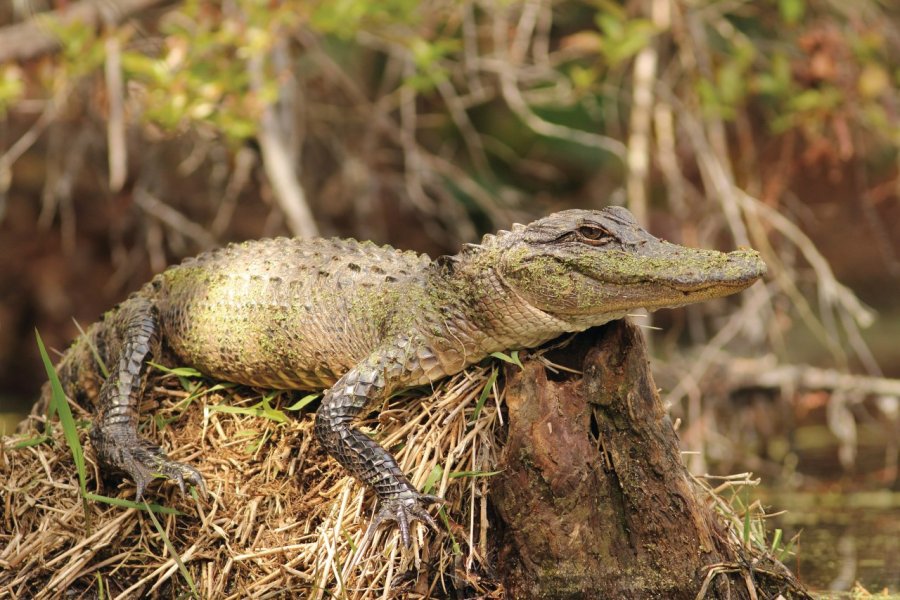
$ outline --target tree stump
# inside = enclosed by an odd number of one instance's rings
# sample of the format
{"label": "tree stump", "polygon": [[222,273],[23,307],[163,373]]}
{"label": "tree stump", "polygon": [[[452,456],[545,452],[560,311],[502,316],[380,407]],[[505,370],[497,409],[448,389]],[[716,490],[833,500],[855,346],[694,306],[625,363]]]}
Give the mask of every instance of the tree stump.
{"label": "tree stump", "polygon": [[509,598],[641,598],[696,599],[714,564],[724,576],[709,576],[704,597],[751,598],[749,587],[767,590],[767,595],[808,596],[780,563],[765,570],[764,578],[752,570],[749,580],[738,566],[755,560],[732,542],[723,523],[701,495],[682,462],[677,436],[656,392],[641,332],[624,319],[579,335],[564,350],[546,355],[551,361],[582,371],[580,376],[564,372],[552,373],[540,360],[526,360],[524,369],[510,368],[507,373],[508,436],[500,466],[501,472],[490,485],[491,500],[501,520],[496,546]]}

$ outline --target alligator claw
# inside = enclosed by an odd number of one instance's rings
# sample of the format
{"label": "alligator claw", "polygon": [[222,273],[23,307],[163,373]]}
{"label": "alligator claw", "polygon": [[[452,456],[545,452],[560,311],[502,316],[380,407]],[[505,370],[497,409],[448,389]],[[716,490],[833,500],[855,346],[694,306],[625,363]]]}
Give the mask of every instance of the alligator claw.
{"label": "alligator claw", "polygon": [[380,508],[371,523],[370,527],[373,531],[386,522],[393,521],[397,523],[404,546],[411,547],[410,525],[419,520],[436,531],[438,527],[436,523],[425,507],[431,504],[438,503],[443,504],[445,500],[437,496],[410,492],[410,494],[391,498],[383,500]]}
{"label": "alligator claw", "polygon": [[205,495],[206,490],[203,478],[199,472],[191,466],[169,459],[160,447],[146,440],[138,438],[124,442],[120,439],[114,440],[96,432],[93,437],[98,456],[103,467],[124,472],[134,481],[136,487],[135,500],[141,501],[148,483],[155,478],[174,480],[182,493],[186,493],[185,482],[193,484]]}

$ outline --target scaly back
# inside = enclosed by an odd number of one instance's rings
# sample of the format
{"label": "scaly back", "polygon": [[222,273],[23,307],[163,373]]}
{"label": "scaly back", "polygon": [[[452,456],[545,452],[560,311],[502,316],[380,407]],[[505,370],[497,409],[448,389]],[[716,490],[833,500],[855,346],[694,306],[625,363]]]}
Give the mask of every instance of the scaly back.
{"label": "scaly back", "polygon": [[146,291],[155,298],[163,337],[178,358],[209,375],[239,383],[280,388],[316,389],[329,386],[381,343],[395,314],[398,298],[410,288],[422,285],[425,269],[431,262],[427,256],[354,240],[277,238],[236,244],[189,259],[157,276]]}

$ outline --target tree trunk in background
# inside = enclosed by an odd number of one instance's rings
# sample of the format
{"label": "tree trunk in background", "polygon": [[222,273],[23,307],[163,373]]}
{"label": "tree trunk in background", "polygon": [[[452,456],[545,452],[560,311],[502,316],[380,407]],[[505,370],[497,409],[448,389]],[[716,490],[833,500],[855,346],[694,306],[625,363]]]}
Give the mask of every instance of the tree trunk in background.
{"label": "tree trunk in background", "polygon": [[[578,335],[566,348],[547,355],[554,362],[584,371],[582,376],[550,372],[537,360],[526,361],[524,371],[514,367],[508,371],[506,403],[509,411],[509,432],[500,467],[502,471],[491,483],[492,501],[502,521],[497,548],[509,598],[638,598],[695,599],[711,564],[735,561],[734,553],[712,509],[698,495],[681,460],[677,437],[660,401],[649,368],[643,339],[637,327],[624,320]],[[726,584],[726,577],[717,576],[706,597],[724,597],[749,598],[745,585]]]}

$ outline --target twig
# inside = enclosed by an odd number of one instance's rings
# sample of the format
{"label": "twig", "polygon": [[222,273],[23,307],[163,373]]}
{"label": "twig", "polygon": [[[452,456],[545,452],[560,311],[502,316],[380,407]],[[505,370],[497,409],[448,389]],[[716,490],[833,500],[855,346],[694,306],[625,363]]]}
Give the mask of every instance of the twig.
{"label": "twig", "polygon": [[550,66],[550,43],[551,31],[553,23],[553,9],[552,2],[541,2],[541,10],[538,18],[537,29],[532,45],[532,54],[536,64],[549,68]]}
{"label": "twig", "polygon": [[525,60],[526,54],[531,43],[533,35],[539,16],[542,4],[540,0],[527,0],[524,4],[520,18],[515,30],[515,34],[509,49],[509,54],[512,65],[519,65]]}
{"label": "twig", "polygon": [[[293,234],[308,238],[318,236],[319,232],[302,188],[290,159],[291,152],[280,131],[278,115],[274,106],[269,104],[263,108],[258,135],[264,169],[271,183],[275,198],[285,217],[287,225]],[[262,56],[257,54],[251,57],[247,64],[251,79],[251,87],[258,93],[263,87],[262,75],[264,68]]]}
{"label": "twig", "polygon": [[465,144],[473,164],[480,173],[487,174],[491,171],[479,133],[473,125],[453,85],[448,80],[443,80],[437,83],[437,88],[449,110],[453,120],[462,135]]}
{"label": "twig", "polygon": [[466,75],[466,81],[471,92],[476,93],[481,93],[483,86],[477,66],[479,50],[477,25],[475,15],[475,3],[465,3],[463,10],[462,32],[463,46],[463,68]]}
{"label": "twig", "polygon": [[[549,122],[541,118],[533,112],[524,99],[517,83],[516,76],[506,63],[495,69],[501,83],[501,91],[504,99],[509,107],[522,121],[529,128],[536,133],[549,137],[567,140],[585,146],[597,148],[608,152],[623,160],[626,154],[626,148],[623,143],[610,137]],[[484,64],[492,64],[494,61],[484,61]]]}
{"label": "twig", "polygon": [[234,159],[234,166],[218,207],[217,208],[216,215],[209,229],[215,237],[219,237],[224,233],[230,222],[237,204],[238,197],[248,182],[256,161],[256,154],[248,148],[243,147],[236,152]]}
{"label": "twig", "polygon": [[678,383],[665,397],[664,404],[668,405],[676,403],[681,400],[710,367],[723,347],[740,332],[745,322],[751,319],[758,314],[764,303],[768,301],[768,295],[764,293],[753,297],[745,303],[740,312],[732,316],[727,323],[703,348],[698,358],[693,361],[688,372],[682,376]]}
{"label": "twig", "polygon": [[105,63],[105,80],[109,105],[109,116],[107,124],[107,133],[109,172],[109,183],[110,191],[114,193],[120,191],[125,182],[127,174],[127,150],[123,100],[124,96],[121,63],[121,52],[119,40],[112,31],[105,41],[106,58]]}
{"label": "twig", "polygon": [[[423,172],[419,150],[416,140],[417,119],[416,102],[416,91],[412,86],[404,85],[399,90],[400,102],[400,118],[399,139],[404,155],[404,178],[407,195],[412,203],[421,211],[426,214],[432,213],[427,195],[424,190],[422,178]],[[402,64],[403,78],[411,78],[415,73],[415,66],[411,56],[406,52],[398,53],[392,44],[394,52],[392,59]]]}
{"label": "twig", "polygon": [[669,205],[675,215],[683,222],[687,221],[686,189],[683,175],[679,167],[676,148],[675,120],[672,108],[668,102],[659,101],[655,103],[654,116],[654,125],[657,153],[657,159],[661,171],[666,181],[667,197]]}
{"label": "twig", "polygon": [[0,221],[5,214],[6,196],[12,181],[12,165],[33,145],[54,119],[58,111],[58,104],[51,100],[35,123],[4,153],[0,157]]}
{"label": "twig", "polygon": [[[634,79],[626,164],[628,169],[628,174],[626,186],[629,208],[639,223],[647,223],[647,207],[646,184],[649,168],[650,128],[654,102],[653,88],[657,70],[658,56],[655,41],[651,40],[638,54],[634,63]],[[651,18],[654,25],[661,31],[668,30],[670,22],[669,0],[651,0]]]}
{"label": "twig", "polygon": [[49,135],[48,153],[52,158],[48,162],[47,176],[42,191],[42,202],[37,224],[41,228],[46,229],[50,227],[55,216],[59,215],[62,246],[65,252],[73,252],[76,244],[76,213],[74,209],[73,191],[78,177],[81,174],[91,146],[96,140],[96,131],[91,128],[81,128],[74,132],[58,124]]}
{"label": "twig", "polygon": [[200,225],[192,221],[180,212],[153,196],[142,184],[135,187],[133,198],[136,205],[148,214],[154,217],[174,230],[197,243],[202,249],[210,248],[217,245],[215,238],[211,235]]}
{"label": "twig", "polygon": [[743,359],[730,362],[728,366],[728,376],[731,381],[731,386],[736,388],[751,387],[759,388],[825,390],[835,392],[856,392],[847,398],[852,401],[859,401],[866,395],[900,397],[900,379],[848,374],[832,369],[827,369],[804,365],[775,365],[772,357],[752,360]]}
{"label": "twig", "polygon": [[736,198],[745,211],[759,211],[774,226],[798,248],[812,267],[816,274],[820,292],[832,305],[840,306],[850,314],[859,325],[868,328],[874,321],[874,313],[860,301],[850,289],[837,281],[827,261],[818,251],[812,241],[793,223],[774,209],[735,187]]}

